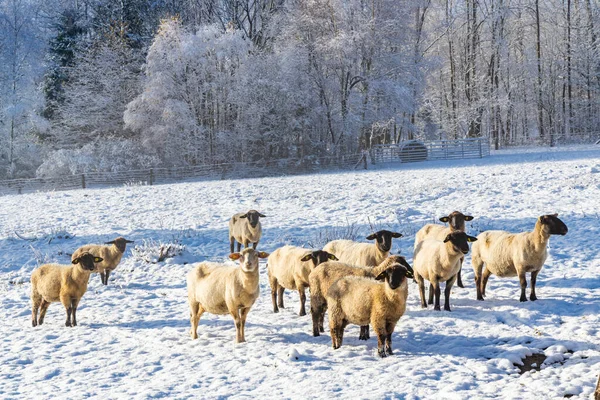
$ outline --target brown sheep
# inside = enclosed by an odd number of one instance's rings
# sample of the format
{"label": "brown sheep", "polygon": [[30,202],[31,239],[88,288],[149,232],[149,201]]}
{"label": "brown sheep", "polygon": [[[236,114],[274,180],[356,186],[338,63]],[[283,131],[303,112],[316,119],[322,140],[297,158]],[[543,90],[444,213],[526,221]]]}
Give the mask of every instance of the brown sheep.
{"label": "brown sheep", "polygon": [[42,325],[48,308],[50,303],[60,301],[65,308],[67,315],[65,326],[70,327],[77,325],[76,316],[77,307],[82,296],[86,292],[90,275],[94,269],[94,263],[102,262],[102,257],[97,257],[87,252],[72,260],[72,265],[45,264],[34,270],[31,276],[32,326]]}
{"label": "brown sheep", "polygon": [[[338,279],[329,289],[326,297],[329,310],[329,323],[333,348],[337,349],[342,346],[344,329],[350,323],[362,326],[371,324],[378,337],[378,354],[381,358],[392,354],[392,334],[398,321],[405,311],[408,292],[407,278],[412,278],[412,272],[403,265],[393,264],[380,273],[374,280],[356,276],[348,276]],[[375,281],[375,280],[385,280],[384,284]]]}

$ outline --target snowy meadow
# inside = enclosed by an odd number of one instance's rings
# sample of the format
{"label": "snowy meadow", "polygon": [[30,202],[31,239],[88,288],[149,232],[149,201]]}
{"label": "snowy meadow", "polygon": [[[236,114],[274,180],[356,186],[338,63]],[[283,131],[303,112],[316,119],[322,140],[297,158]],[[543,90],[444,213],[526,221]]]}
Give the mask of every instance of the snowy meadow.
{"label": "snowy meadow", "polygon": [[[0,398],[8,398],[308,398],[525,398],[590,398],[600,371],[600,146],[551,149],[504,150],[484,159],[435,162],[375,167],[369,170],[240,180],[191,182],[154,186],[131,185],[120,187],[6,196],[0,198],[0,343]],[[298,317],[298,292],[285,292],[285,309],[273,315],[265,265],[261,262],[261,294],[247,318],[246,343],[234,345],[235,329],[231,316],[203,315],[198,330],[199,340],[191,341],[185,278],[193,263],[206,260],[224,261],[229,252],[227,225],[230,215],[253,208],[265,214],[260,249],[269,252],[285,244],[318,247],[342,235],[353,235],[362,242],[373,228],[400,231],[405,237],[393,241],[393,253],[401,252],[411,264],[413,243],[417,229],[456,209],[476,217],[466,228],[472,236],[493,228],[518,232],[533,229],[537,216],[556,212],[569,228],[568,235],[551,237],[548,260],[538,277],[536,302],[519,303],[519,279],[489,278],[486,301],[477,302],[469,254],[462,269],[465,288],[453,287],[451,298],[452,312],[420,308],[417,284],[410,282],[407,312],[400,320],[393,335],[394,355],[380,360],[374,335],[366,342],[358,340],[358,326],[347,327],[342,348],[333,351],[326,322],[325,335],[313,338],[310,315]],[[31,327],[30,274],[38,265],[48,262],[69,263],[69,254],[82,244],[104,242],[121,235],[135,241],[105,287],[94,274],[78,309],[78,327],[64,327],[65,311],[60,303],[51,304],[43,326]],[[541,366],[520,374],[519,366],[525,357],[540,353],[547,357]]]}

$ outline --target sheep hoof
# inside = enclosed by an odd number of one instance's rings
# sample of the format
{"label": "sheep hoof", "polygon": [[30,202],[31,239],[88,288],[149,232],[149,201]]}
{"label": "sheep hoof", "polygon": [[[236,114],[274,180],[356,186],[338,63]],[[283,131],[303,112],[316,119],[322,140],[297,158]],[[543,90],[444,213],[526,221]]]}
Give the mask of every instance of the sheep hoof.
{"label": "sheep hoof", "polygon": [[457,286],[461,288],[465,288],[464,284],[460,283],[457,283]]}
{"label": "sheep hoof", "polygon": [[526,302],[527,300],[528,299],[524,296],[523,295],[520,299],[520,302]]}
{"label": "sheep hoof", "polygon": [[386,351],[387,354],[390,355],[394,355],[394,354],[391,348],[387,348]]}
{"label": "sheep hoof", "polygon": [[299,316],[305,316],[306,314],[305,310],[303,310],[299,312]]}
{"label": "sheep hoof", "polygon": [[324,333],[324,329],[321,325],[321,327],[319,327],[319,331],[323,333]]}
{"label": "sheep hoof", "polygon": [[442,311],[441,310],[440,306],[436,306],[435,305],[434,310],[438,311]]}
{"label": "sheep hoof", "polygon": [[319,337],[320,335],[319,331],[318,330],[316,331],[313,330],[313,336],[315,337]]}
{"label": "sheep hoof", "polygon": [[421,306],[422,309],[427,309],[427,304],[426,303],[422,303]]}
{"label": "sheep hoof", "polygon": [[36,327],[37,326],[37,322],[36,321],[32,321],[32,327]]}
{"label": "sheep hoof", "polygon": [[387,355],[386,352],[382,349],[378,349],[378,353],[379,357],[383,358],[388,356]]}
{"label": "sheep hoof", "polygon": [[65,325],[67,327],[71,327],[72,326],[70,322],[66,322]]}
{"label": "sheep hoof", "polygon": [[451,311],[450,307],[444,307],[444,310],[450,312],[451,312]]}
{"label": "sheep hoof", "polygon": [[278,313],[279,311],[279,310],[276,306],[273,310],[274,313]]}
{"label": "sheep hoof", "polygon": [[537,300],[537,296],[533,295],[531,295],[530,298],[531,301],[535,301]]}
{"label": "sheep hoof", "polygon": [[479,295],[478,297],[477,295],[477,300],[481,301],[485,301],[484,300],[483,296]]}

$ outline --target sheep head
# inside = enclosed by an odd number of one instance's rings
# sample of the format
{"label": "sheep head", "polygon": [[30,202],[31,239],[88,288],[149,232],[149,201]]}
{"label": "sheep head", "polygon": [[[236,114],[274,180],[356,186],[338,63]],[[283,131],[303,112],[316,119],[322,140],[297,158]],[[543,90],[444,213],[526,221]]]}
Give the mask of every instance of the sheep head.
{"label": "sheep head", "polygon": [[405,278],[413,278],[414,276],[412,268],[408,264],[408,269],[406,266],[399,264],[393,264],[385,270],[378,275],[375,279],[378,280],[385,280],[388,284],[392,290],[398,288],[403,282]]}
{"label": "sheep head", "polygon": [[450,215],[439,218],[440,222],[448,223],[452,230],[460,230],[465,231],[465,221],[471,221],[474,217],[469,215],[465,215],[458,211],[454,211]]}
{"label": "sheep head", "polygon": [[260,217],[266,217],[266,216],[259,212],[255,210],[250,210],[245,214],[239,217],[242,218],[247,218],[249,223],[252,228],[256,227],[259,221]]}
{"label": "sheep head", "polygon": [[259,258],[266,258],[270,255],[265,252],[258,252],[251,248],[245,248],[242,252],[236,253],[231,253],[229,256],[230,259],[235,260],[239,260],[240,264],[240,268],[245,272],[253,272],[258,269]]}
{"label": "sheep head", "polygon": [[389,252],[392,246],[392,238],[399,238],[403,236],[402,234],[396,232],[392,232],[387,230],[381,230],[366,237],[367,240],[375,240],[377,241],[376,245],[381,252]]}
{"label": "sheep head", "polygon": [[321,250],[317,250],[309,253],[303,256],[300,261],[304,262],[312,260],[314,267],[319,265],[324,262],[332,260],[333,261],[338,261],[338,258],[334,255],[325,251]]}
{"label": "sheep head", "polygon": [[123,237],[119,237],[113,240],[114,241],[105,242],[105,244],[114,244],[121,253],[125,253],[127,243],[134,243],[134,241],[128,240]]}
{"label": "sheep head", "polygon": [[72,260],[72,264],[76,265],[80,264],[83,270],[92,271],[95,269],[95,263],[99,263],[103,261],[102,257],[97,257],[87,252],[85,252],[78,257]]}
{"label": "sheep head", "polygon": [[469,246],[468,243],[477,241],[477,237],[470,236],[465,233],[461,231],[454,231],[447,235],[445,239],[444,238],[444,243],[451,242],[455,249],[463,253],[463,254],[467,254],[469,250]]}
{"label": "sheep head", "polygon": [[551,214],[549,215],[543,215],[539,217],[540,223],[544,225],[548,232],[550,234],[567,235],[568,229],[566,225],[563,221],[558,218],[558,214]]}

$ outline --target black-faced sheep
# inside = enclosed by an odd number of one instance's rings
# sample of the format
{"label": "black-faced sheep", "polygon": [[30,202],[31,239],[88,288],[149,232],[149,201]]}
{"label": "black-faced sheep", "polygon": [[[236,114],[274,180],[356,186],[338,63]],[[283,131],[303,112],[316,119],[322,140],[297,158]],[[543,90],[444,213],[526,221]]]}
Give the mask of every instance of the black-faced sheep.
{"label": "black-faced sheep", "polygon": [[[469,221],[473,220],[473,216],[465,215],[458,211],[455,211],[446,216],[439,218],[440,222],[449,223],[448,227],[436,224],[427,224],[418,231],[415,237],[415,244],[415,249],[418,243],[426,239],[434,239],[443,241],[447,234],[453,231],[460,231],[465,232],[465,221]],[[464,260],[464,256],[461,260],[461,267],[457,275],[457,285],[462,288],[464,287],[461,276],[462,264]],[[429,298],[430,300],[429,304],[432,304],[433,296],[433,291],[431,286]]]}
{"label": "black-faced sheep", "polygon": [[50,303],[55,302],[61,302],[65,308],[67,315],[65,326],[70,327],[77,325],[76,314],[78,305],[87,288],[90,275],[94,269],[94,263],[101,263],[103,259],[86,252],[80,254],[80,256],[72,260],[72,265],[45,264],[34,270],[31,276],[32,326],[42,325],[48,308]]}
{"label": "black-faced sheep", "polygon": [[463,232],[457,231],[453,231],[446,236],[443,241],[432,239],[426,239],[418,243],[415,249],[413,259],[413,267],[415,271],[415,277],[419,286],[422,307],[426,308],[424,280],[428,280],[433,287],[433,291],[435,296],[435,301],[434,310],[440,310],[440,283],[446,281],[445,294],[445,304],[444,309],[450,312],[450,306],[449,299],[452,286],[456,280],[456,276],[461,265],[460,260],[469,250],[468,242],[475,242],[477,238],[470,236]]}
{"label": "black-faced sheep", "polygon": [[[527,301],[526,290],[527,283],[526,278],[526,273],[531,272],[531,286],[530,301],[538,300],[535,291],[537,275],[541,270],[547,257],[547,246],[551,235],[567,235],[568,229],[564,222],[559,219],[557,214],[543,215],[538,218],[533,231],[515,234],[504,231],[487,231],[478,235],[478,242],[473,246],[472,261],[477,289],[477,300],[484,300],[487,282],[491,274],[501,277],[508,277],[519,276],[521,291],[520,302]],[[485,263],[485,270],[482,269]]]}
{"label": "black-faced sheep", "polygon": [[388,256],[392,246],[392,239],[402,237],[402,234],[385,230],[381,230],[366,237],[367,240],[375,240],[375,243],[362,243],[349,240],[335,240],[326,244],[323,250],[335,255],[341,262],[359,266],[373,266],[378,265]]}
{"label": "black-faced sheep", "polygon": [[283,308],[283,294],[285,289],[296,290],[299,292],[300,300],[300,306],[299,315],[302,316],[306,315],[305,306],[306,298],[305,289],[309,287],[309,283],[308,278],[311,271],[320,264],[329,260],[338,260],[335,256],[322,250],[311,251],[304,248],[289,245],[279,248],[271,253],[267,261],[269,282],[271,287],[271,293],[274,313],[279,312],[279,307]]}
{"label": "black-faced sheep", "polygon": [[232,254],[234,251],[234,245],[237,240],[237,250],[239,253],[242,243],[246,249],[251,242],[254,250],[256,249],[262,234],[262,228],[260,218],[267,217],[256,210],[251,210],[246,213],[238,213],[232,216],[229,222],[229,229],[230,251]]}
{"label": "black-faced sheep", "polygon": [[115,270],[119,264],[126,249],[126,245],[129,243],[134,243],[134,241],[128,240],[122,237],[119,237],[111,241],[107,242],[103,245],[92,244],[82,246],[75,251],[72,256],[72,260],[80,257],[81,254],[86,252],[95,254],[103,259],[101,263],[96,263],[94,272],[98,272],[104,285],[108,285],[108,280],[111,272]]}
{"label": "black-faced sheep", "polygon": [[[329,289],[326,296],[329,313],[329,323],[333,348],[337,349],[342,346],[344,329],[350,323],[362,326],[370,324],[377,335],[378,341],[378,354],[381,358],[392,354],[392,334],[398,321],[405,311],[408,292],[407,278],[412,278],[412,273],[405,266],[398,264],[393,264],[380,273],[374,280],[362,277],[352,276],[343,277],[336,281]],[[384,279],[384,283],[376,282]]]}

